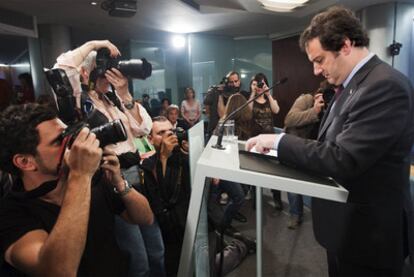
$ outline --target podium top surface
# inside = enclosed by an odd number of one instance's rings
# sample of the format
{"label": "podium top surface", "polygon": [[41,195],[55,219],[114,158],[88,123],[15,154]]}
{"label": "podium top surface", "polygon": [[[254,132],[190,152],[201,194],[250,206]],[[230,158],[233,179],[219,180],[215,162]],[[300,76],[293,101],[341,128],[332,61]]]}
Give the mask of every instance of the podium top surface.
{"label": "podium top surface", "polygon": [[[253,161],[255,168],[247,170],[240,168],[239,145],[235,142],[223,142],[224,150],[219,150],[211,147],[217,142],[217,136],[212,136],[197,163],[197,173],[207,177],[217,178],[250,185],[302,194],[345,203],[349,192],[344,188],[332,180],[311,175],[297,170],[284,167],[281,173],[270,174],[273,162],[276,167],[279,162],[269,161],[265,162],[265,165]],[[246,161],[243,161],[245,167]],[[241,158],[246,160],[246,157]]]}

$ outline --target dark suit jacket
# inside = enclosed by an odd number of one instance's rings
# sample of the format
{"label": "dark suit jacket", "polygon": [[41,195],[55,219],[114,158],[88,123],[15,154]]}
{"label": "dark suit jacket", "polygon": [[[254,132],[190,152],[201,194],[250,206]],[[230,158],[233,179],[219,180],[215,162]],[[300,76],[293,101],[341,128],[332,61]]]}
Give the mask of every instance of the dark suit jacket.
{"label": "dark suit jacket", "polygon": [[278,151],[279,158],[282,162],[334,178],[349,191],[348,203],[341,203],[315,198],[312,203],[313,221],[315,237],[322,246],[351,262],[382,268],[401,266],[408,246],[414,250],[413,209],[409,191],[409,173],[410,165],[409,154],[414,138],[414,100],[413,89],[408,79],[375,56],[356,73],[337,100],[331,116],[323,119],[320,130],[318,141],[306,140],[287,134],[281,140]]}

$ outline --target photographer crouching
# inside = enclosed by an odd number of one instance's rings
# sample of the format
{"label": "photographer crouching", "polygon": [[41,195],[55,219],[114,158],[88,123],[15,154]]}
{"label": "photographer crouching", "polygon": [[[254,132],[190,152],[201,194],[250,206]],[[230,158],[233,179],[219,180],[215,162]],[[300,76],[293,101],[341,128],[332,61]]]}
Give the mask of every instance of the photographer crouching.
{"label": "photographer crouching", "polygon": [[143,170],[141,177],[141,184],[143,188],[143,193],[148,199],[155,216],[160,226],[165,246],[165,261],[167,276],[176,276],[178,268],[189,202],[191,192],[188,156],[188,144],[185,130],[174,132],[173,126],[167,118],[160,116],[154,118],[151,132],[148,137],[150,142],[153,144],[156,150],[156,154],[150,158],[153,162],[144,164],[141,167]]}
{"label": "photographer crouching", "polygon": [[[144,59],[135,59],[123,61],[117,59],[121,53],[110,41],[89,41],[78,48],[67,52],[58,57],[55,67],[59,68],[47,73],[48,79],[54,89],[61,117],[66,119],[70,123],[80,121],[86,122],[93,128],[99,128],[108,124],[118,122],[124,127],[126,135],[125,140],[109,146],[118,156],[123,174],[128,182],[136,189],[140,189],[138,168],[141,158],[134,144],[135,139],[149,133],[152,125],[151,118],[143,107],[134,101],[128,89],[128,82],[127,77],[144,79],[151,75],[151,65]],[[128,276],[165,276],[164,262],[164,247],[160,231],[157,222],[149,226],[141,226],[129,224],[118,217],[115,217],[115,227],[116,237],[120,248],[128,253],[131,259]],[[80,96],[75,92],[81,90]],[[81,87],[79,81],[83,82]],[[76,102],[72,99],[76,97]]]}
{"label": "photographer crouching", "polygon": [[2,273],[7,272],[14,276],[23,274],[45,276],[126,276],[128,268],[128,259],[117,245],[114,234],[114,214],[120,214],[124,220],[136,224],[153,224],[153,215],[147,200],[123,179],[117,157],[113,151],[101,149],[96,135],[87,128],[82,128],[76,135],[66,136],[66,125],[59,119],[51,108],[37,104],[26,104],[8,107],[0,116],[0,150],[0,170],[19,176],[10,193],[3,199],[0,208],[0,239],[1,253],[4,258]]}

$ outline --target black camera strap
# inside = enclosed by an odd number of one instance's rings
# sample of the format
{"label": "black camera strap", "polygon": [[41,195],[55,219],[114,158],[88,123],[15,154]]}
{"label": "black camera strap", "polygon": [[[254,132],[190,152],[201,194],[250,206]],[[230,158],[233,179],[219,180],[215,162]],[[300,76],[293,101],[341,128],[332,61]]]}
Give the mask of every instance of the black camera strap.
{"label": "black camera strap", "polygon": [[120,100],[116,94],[116,93],[111,83],[112,91],[108,91],[105,95],[111,103],[117,107],[121,112],[124,112],[124,109],[122,105]]}
{"label": "black camera strap", "polygon": [[19,188],[19,190],[18,191],[12,190],[10,192],[11,195],[16,198],[21,199],[31,199],[38,198],[45,195],[50,192],[56,188],[58,183],[58,178],[57,180],[53,180],[45,182],[38,187],[32,190],[28,191],[24,191],[23,186],[23,185],[19,179],[16,183],[16,184]]}

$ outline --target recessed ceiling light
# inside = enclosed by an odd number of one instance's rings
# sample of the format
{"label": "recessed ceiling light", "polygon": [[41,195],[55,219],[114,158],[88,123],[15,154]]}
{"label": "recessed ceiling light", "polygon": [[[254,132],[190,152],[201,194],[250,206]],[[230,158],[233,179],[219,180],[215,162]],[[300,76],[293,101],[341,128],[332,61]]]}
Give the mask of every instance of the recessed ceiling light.
{"label": "recessed ceiling light", "polygon": [[310,0],[256,0],[261,3],[265,9],[272,11],[281,12],[288,12],[293,11],[293,9],[297,8],[305,4]]}
{"label": "recessed ceiling light", "polygon": [[96,6],[98,3],[94,1],[90,2],[91,5]]}

